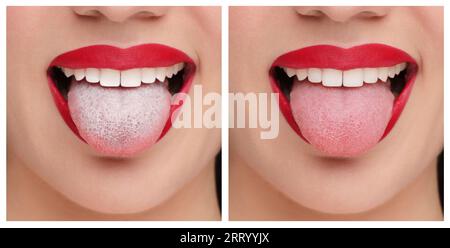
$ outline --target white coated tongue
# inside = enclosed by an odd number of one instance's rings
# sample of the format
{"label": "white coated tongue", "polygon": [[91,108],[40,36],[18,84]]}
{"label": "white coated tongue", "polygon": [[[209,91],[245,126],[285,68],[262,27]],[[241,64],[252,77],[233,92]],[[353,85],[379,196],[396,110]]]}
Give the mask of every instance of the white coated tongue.
{"label": "white coated tongue", "polygon": [[158,139],[170,115],[170,107],[171,95],[162,83],[144,84],[139,87],[133,88],[125,88],[121,87],[113,88],[108,88],[102,87],[98,84],[92,84],[85,81],[79,82],[73,81],[68,94],[68,104],[71,116],[78,129],[80,136],[91,146],[100,153],[110,156],[123,157],[131,156],[153,145]]}

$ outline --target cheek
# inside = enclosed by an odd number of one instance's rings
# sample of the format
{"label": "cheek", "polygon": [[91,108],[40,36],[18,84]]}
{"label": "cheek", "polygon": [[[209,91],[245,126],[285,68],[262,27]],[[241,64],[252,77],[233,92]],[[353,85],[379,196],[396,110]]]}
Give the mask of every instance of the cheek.
{"label": "cheek", "polygon": [[422,69],[421,74],[416,83],[416,87],[417,104],[412,103],[416,114],[412,115],[410,120],[417,124],[412,127],[417,133],[424,133],[423,138],[431,148],[434,144],[438,146],[442,146],[443,128],[443,108],[444,90],[443,67],[444,62],[443,53],[443,12],[441,7],[417,8],[418,15],[418,19],[424,27],[425,33],[420,38],[422,42],[419,49],[422,59]]}
{"label": "cheek", "polygon": [[[411,148],[419,148],[425,153],[427,153],[431,156],[436,157],[438,152],[442,149],[443,139],[443,119],[444,111],[443,107],[444,103],[443,62],[442,53],[435,51],[431,51],[423,53],[423,72],[416,82],[416,97],[411,104],[411,112],[407,122],[410,127],[412,133],[417,137]],[[430,162],[424,159],[430,159],[430,157],[424,156],[422,158],[418,158],[418,161]],[[412,123],[416,123],[414,125],[410,125]]]}
{"label": "cheek", "polygon": [[[212,37],[218,38],[220,42],[221,34],[221,7],[193,7],[188,10],[193,16],[196,21],[198,26],[207,34]],[[221,44],[219,42],[214,44]]]}
{"label": "cheek", "polygon": [[[31,47],[38,48],[41,43],[46,40],[50,40],[49,33],[53,31],[52,27],[56,21],[63,13],[58,10],[63,8],[61,7],[56,10],[55,7],[8,7],[7,12],[7,28],[8,52],[10,48],[26,48]],[[56,11],[60,13],[58,15],[52,14],[53,15],[48,14]]]}
{"label": "cheek", "polygon": [[[285,43],[288,39],[282,37],[290,37],[290,33],[286,34],[285,30],[297,27],[293,26],[286,27],[293,19],[291,8],[283,7],[233,7],[230,10],[230,41],[229,45],[230,75],[230,88],[232,91],[249,92],[271,92],[268,73],[270,66],[275,59],[284,52],[286,47]],[[279,27],[285,27],[282,32]]]}
{"label": "cheek", "polygon": [[203,84],[203,94],[210,92],[215,92],[220,93],[221,71],[221,40],[220,11],[220,7],[193,7],[185,13],[190,22],[191,22],[185,30],[185,37],[190,37],[192,45],[199,58],[199,63],[195,82]]}
{"label": "cheek", "polygon": [[7,44],[7,74],[8,128],[8,137],[14,151],[29,165],[38,168],[39,164],[35,161],[45,161],[41,164],[48,164],[52,161],[47,154],[52,154],[57,157],[61,157],[67,150],[68,145],[71,141],[69,133],[58,114],[49,92],[47,83],[46,72],[51,56],[50,55],[54,46],[50,43],[52,28],[41,28],[50,27],[52,22],[46,13],[52,13],[52,8],[34,7],[27,8],[23,7],[9,7],[7,13],[8,17],[7,29],[8,33]]}
{"label": "cheek", "polygon": [[[433,40],[439,42],[442,41],[443,33],[443,27],[444,23],[443,21],[444,11],[444,7],[410,7],[414,16],[420,24],[422,26],[424,26],[424,30],[427,32],[427,36],[431,36],[433,38],[438,38],[438,40]],[[440,47],[436,47],[442,51],[442,47],[443,43],[441,42]]]}
{"label": "cheek", "polygon": [[25,32],[32,30],[36,28],[36,18],[39,17],[39,13],[29,8],[25,7],[7,7],[7,25],[8,41],[11,39],[19,42],[26,37],[28,37],[35,32]]}
{"label": "cheek", "polygon": [[[252,11],[253,8],[243,7],[231,7],[229,14],[230,14],[229,19],[230,25],[229,29],[230,43],[230,57],[243,56],[243,54],[253,55],[253,57],[248,60],[254,59],[258,57],[258,53],[255,54],[253,51],[260,52],[259,48],[261,48],[261,44],[265,41],[257,37],[267,32],[266,26],[261,24],[264,19],[265,14],[261,8],[255,7],[256,10],[261,10],[261,12],[258,11]],[[236,66],[241,66],[245,64],[240,64]]]}

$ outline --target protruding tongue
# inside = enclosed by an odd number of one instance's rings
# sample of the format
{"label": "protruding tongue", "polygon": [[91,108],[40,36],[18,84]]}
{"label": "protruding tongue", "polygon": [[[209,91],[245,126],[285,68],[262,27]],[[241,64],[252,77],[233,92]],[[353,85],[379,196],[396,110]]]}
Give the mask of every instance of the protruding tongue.
{"label": "protruding tongue", "polygon": [[391,92],[387,83],[380,81],[374,84],[366,84],[362,87],[354,88],[338,87],[340,88],[325,87],[320,84],[315,84],[307,82],[294,82],[293,88],[290,95],[290,102],[294,118],[300,129],[304,137],[316,148],[320,151],[328,155],[336,157],[349,157],[356,156],[367,151],[379,142],[390,119],[394,101],[394,96]]}
{"label": "protruding tongue", "polygon": [[101,153],[111,156],[116,156],[123,157],[130,156],[154,144],[158,139],[170,114],[170,94],[162,83],[155,83],[134,88],[104,88],[97,84],[92,84],[84,81],[82,82],[72,82],[70,90],[68,94],[68,103],[71,116],[78,129],[80,135],[88,144]]}

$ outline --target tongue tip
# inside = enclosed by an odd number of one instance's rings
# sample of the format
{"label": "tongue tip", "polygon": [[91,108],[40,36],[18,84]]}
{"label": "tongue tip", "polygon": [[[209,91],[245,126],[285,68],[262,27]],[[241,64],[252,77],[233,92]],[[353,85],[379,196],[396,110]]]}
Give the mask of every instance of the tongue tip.
{"label": "tongue tip", "polygon": [[147,144],[140,146],[138,146],[134,145],[133,147],[129,147],[117,148],[116,149],[108,147],[103,146],[103,147],[96,146],[92,146],[92,143],[91,145],[97,152],[104,156],[109,157],[126,158],[133,157],[147,149],[153,146],[156,142],[152,142],[151,144]]}
{"label": "tongue tip", "polygon": [[376,145],[378,143],[366,144],[366,145],[362,147],[360,143],[356,144],[354,141],[352,145],[343,146],[345,147],[340,146],[330,145],[326,141],[321,143],[314,142],[310,142],[310,144],[314,146],[316,150],[320,152],[322,154],[328,157],[339,158],[351,158],[360,156],[369,151],[372,147]]}
{"label": "tongue tip", "polygon": [[147,149],[151,148],[153,145],[157,143],[159,135],[158,136],[156,132],[149,134],[143,134],[139,139],[135,138],[123,140],[123,142],[111,142],[111,140],[106,137],[97,137],[99,136],[84,133],[80,133],[80,134],[86,142],[88,144],[98,153],[104,156],[109,157],[121,157],[125,158],[128,157],[132,157],[142,152]]}

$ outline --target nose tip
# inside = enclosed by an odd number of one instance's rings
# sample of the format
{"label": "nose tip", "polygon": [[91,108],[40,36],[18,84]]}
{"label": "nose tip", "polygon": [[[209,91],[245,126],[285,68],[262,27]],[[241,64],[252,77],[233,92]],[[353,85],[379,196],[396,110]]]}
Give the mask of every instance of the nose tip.
{"label": "nose tip", "polygon": [[102,17],[116,23],[121,23],[133,18],[150,18],[161,17],[165,15],[168,11],[168,7],[98,7],[92,6],[94,7],[72,7],[73,11],[78,15],[82,16],[97,17],[99,18]]}
{"label": "nose tip", "polygon": [[358,18],[367,18],[382,17],[387,15],[389,9],[386,7],[297,7],[296,9],[297,13],[303,16],[318,17],[326,17],[331,20],[335,22],[341,23],[350,21],[351,19]]}

